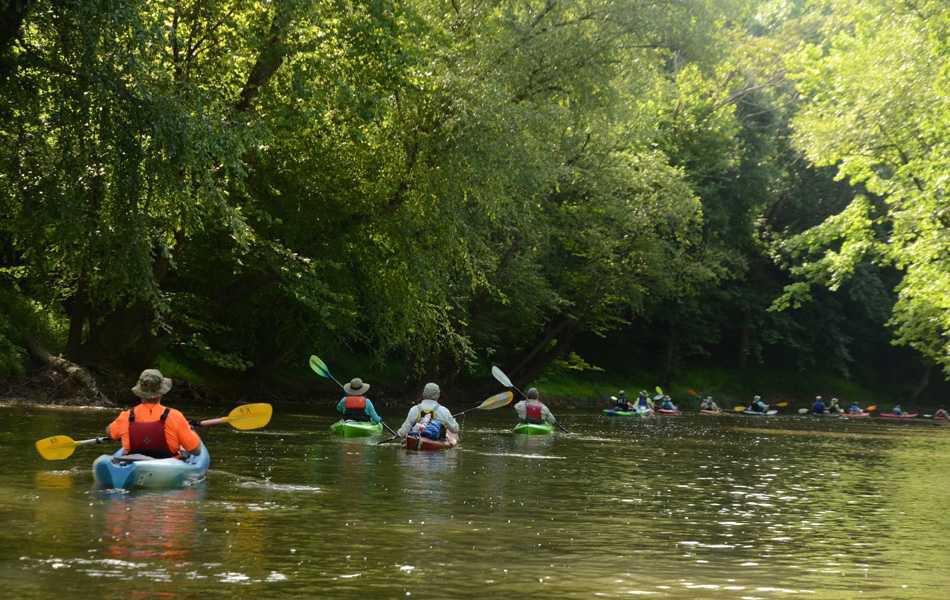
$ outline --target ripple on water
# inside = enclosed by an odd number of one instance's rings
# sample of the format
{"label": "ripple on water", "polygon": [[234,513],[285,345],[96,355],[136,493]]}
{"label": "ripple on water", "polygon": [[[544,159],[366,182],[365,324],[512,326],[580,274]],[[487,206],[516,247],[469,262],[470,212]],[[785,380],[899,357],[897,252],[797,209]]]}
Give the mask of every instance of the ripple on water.
{"label": "ripple on water", "polygon": [[484,456],[497,457],[523,458],[527,459],[544,460],[563,460],[568,457],[539,454],[507,453],[493,453],[469,450],[462,450],[463,452],[467,452]]}

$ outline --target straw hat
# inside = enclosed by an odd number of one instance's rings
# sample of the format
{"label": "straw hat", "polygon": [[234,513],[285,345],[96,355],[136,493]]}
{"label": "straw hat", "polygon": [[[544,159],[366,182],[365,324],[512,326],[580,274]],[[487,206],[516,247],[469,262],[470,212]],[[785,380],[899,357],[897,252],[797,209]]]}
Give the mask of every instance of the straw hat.
{"label": "straw hat", "polygon": [[344,392],[348,395],[358,396],[364,394],[370,389],[370,385],[368,383],[364,383],[361,378],[353,378],[349,383],[343,386]]}

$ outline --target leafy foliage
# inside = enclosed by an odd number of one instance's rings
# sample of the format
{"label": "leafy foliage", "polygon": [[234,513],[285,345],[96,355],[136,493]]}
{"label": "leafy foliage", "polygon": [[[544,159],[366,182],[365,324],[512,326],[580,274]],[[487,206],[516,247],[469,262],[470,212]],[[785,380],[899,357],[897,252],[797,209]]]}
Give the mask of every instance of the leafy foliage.
{"label": "leafy foliage", "polygon": [[[739,0],[683,3],[601,0],[503,2],[407,0],[341,3],[328,0],[255,1],[139,0],[128,3],[33,1],[0,54],[0,268],[18,270],[17,295],[69,320],[65,352],[77,361],[138,367],[160,360],[234,372],[261,379],[298,364],[314,350],[366,357],[362,365],[400,365],[402,377],[465,377],[492,359],[523,380],[570,353],[580,338],[636,335],[650,341],[667,372],[681,361],[728,351],[744,361],[794,358],[805,369],[819,353],[841,373],[861,360],[854,350],[891,311],[899,338],[935,362],[946,359],[946,231],[941,202],[946,171],[945,46],[942,5],[921,0],[914,10],[863,0],[834,5]],[[815,291],[815,283],[852,293],[845,301]],[[780,314],[766,310],[787,283],[777,308],[808,307]],[[894,302],[888,269],[903,272]],[[794,283],[771,262],[777,255],[793,271]]]}

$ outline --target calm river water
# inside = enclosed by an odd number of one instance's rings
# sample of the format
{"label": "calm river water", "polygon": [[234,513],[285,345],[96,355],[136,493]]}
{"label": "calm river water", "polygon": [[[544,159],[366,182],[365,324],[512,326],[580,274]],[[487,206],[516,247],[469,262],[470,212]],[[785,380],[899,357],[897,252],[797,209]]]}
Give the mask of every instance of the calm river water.
{"label": "calm river water", "polygon": [[[531,439],[511,434],[513,410],[468,414],[461,447],[447,453],[409,453],[397,447],[332,438],[327,429],[333,419],[329,407],[279,409],[268,429],[240,433],[224,426],[202,432],[213,459],[207,480],[187,489],[160,493],[114,493],[93,490],[90,464],[103,447],[82,447],[66,462],[45,462],[33,451],[33,440],[60,432],[78,439],[98,434],[114,411],[0,408],[0,442],[5,454],[0,473],[0,583],[4,598],[48,598],[66,593],[75,598],[321,597],[344,598],[604,597],[709,598],[947,598],[950,591],[950,426],[794,417],[687,417],[638,422],[581,414],[563,415],[573,434]],[[189,408],[189,417],[212,417],[211,411]]]}

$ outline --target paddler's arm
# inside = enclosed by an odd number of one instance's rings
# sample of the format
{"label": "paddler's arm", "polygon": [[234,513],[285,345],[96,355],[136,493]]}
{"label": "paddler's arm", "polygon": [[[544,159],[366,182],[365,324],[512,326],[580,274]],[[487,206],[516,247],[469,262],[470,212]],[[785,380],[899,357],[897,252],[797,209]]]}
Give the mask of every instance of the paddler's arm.
{"label": "paddler's arm", "polygon": [[169,427],[173,428],[174,433],[177,437],[179,446],[190,454],[195,455],[199,455],[201,451],[201,440],[197,433],[193,430],[189,422],[180,411],[173,409],[167,418],[166,423]]}
{"label": "paddler's arm", "polygon": [[[366,407],[365,411],[370,418],[371,422],[375,424],[379,423],[383,420],[378,414],[375,409],[374,405],[371,400],[367,398],[366,401]],[[338,408],[339,411],[339,405]]]}
{"label": "paddler's arm", "polygon": [[543,420],[553,425],[557,423],[557,421],[553,414],[550,410],[546,405],[542,405],[542,416]]}
{"label": "paddler's arm", "polygon": [[522,421],[526,421],[526,402],[523,400],[518,402],[514,405],[514,409],[518,417]]}
{"label": "paddler's arm", "polygon": [[105,429],[106,435],[113,440],[117,440],[121,438],[123,433],[128,427],[128,411],[122,411]]}
{"label": "paddler's arm", "polygon": [[346,398],[344,397],[342,398],[341,398],[336,407],[337,412],[341,414],[345,414],[345,402]]}
{"label": "paddler's arm", "polygon": [[440,405],[439,409],[441,413],[438,418],[444,423],[449,431],[453,433],[459,433],[459,427],[458,423],[449,410],[445,407]]}
{"label": "paddler's arm", "polygon": [[418,418],[419,410],[415,405],[410,410],[402,426],[397,430],[397,434],[401,437],[406,437],[412,426]]}

